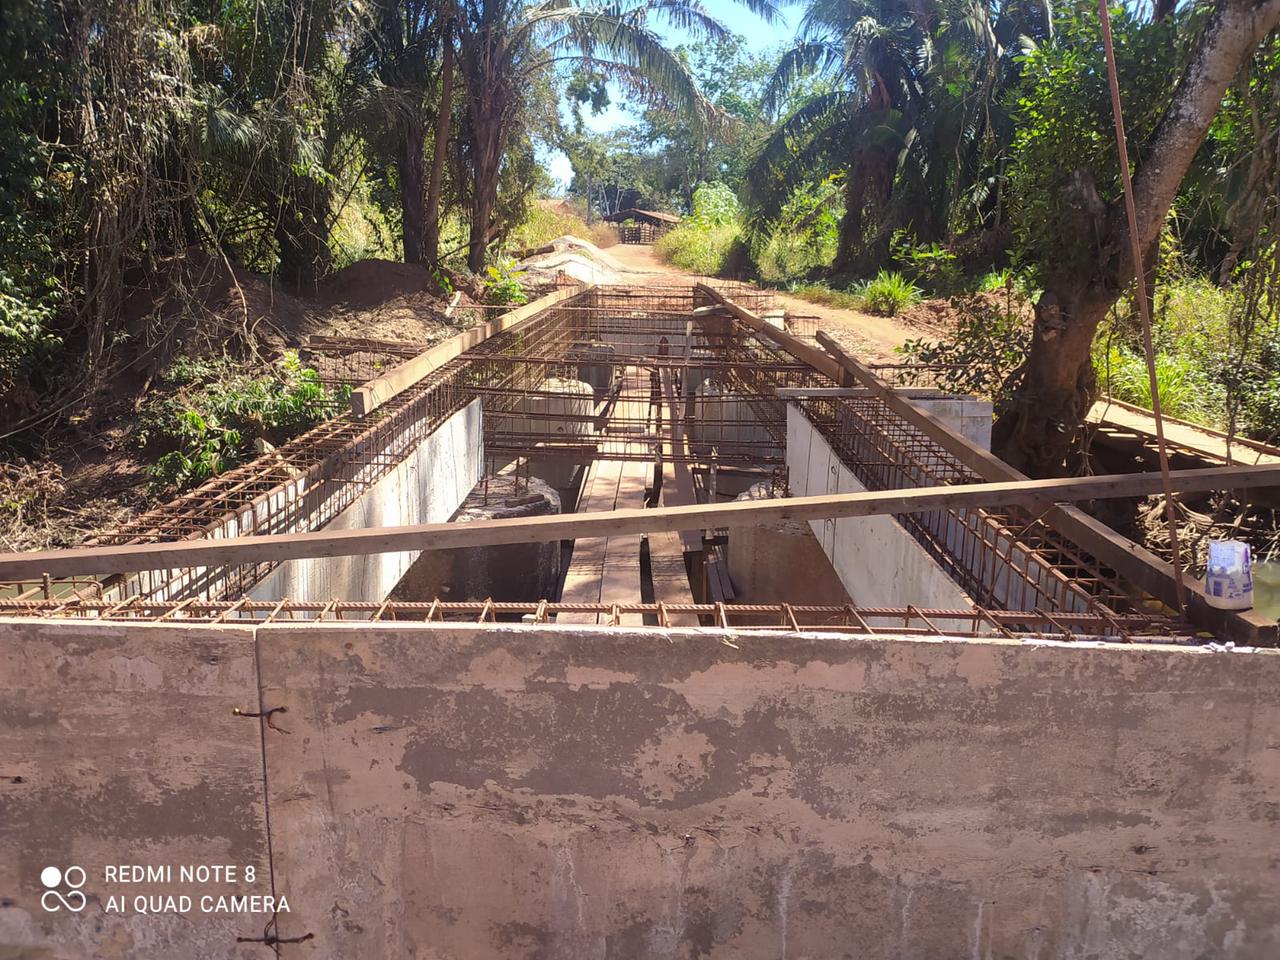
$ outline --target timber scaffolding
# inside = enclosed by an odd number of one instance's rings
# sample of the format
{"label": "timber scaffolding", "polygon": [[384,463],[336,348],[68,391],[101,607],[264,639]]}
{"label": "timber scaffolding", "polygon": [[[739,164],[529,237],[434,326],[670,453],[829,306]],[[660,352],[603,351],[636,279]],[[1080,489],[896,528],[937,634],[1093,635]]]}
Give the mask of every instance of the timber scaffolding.
{"label": "timber scaffolding", "polygon": [[[745,285],[590,287],[561,290],[441,344],[404,346],[369,340],[313,339],[312,352],[341,358],[364,354],[327,379],[352,385],[370,373],[385,371],[355,391],[352,410],[94,541],[93,549],[228,540],[229,556],[243,539],[320,532],[451,416],[478,399],[484,413],[484,455],[492,470],[533,457],[579,462],[631,460],[681,465],[701,480],[702,499],[717,470],[737,470],[784,482],[789,406],[802,412],[862,485],[871,493],[1021,480],[1021,475],[924,412],[905,390],[894,390],[823,335],[765,321],[770,295]],[[661,627],[671,614],[693,614],[705,625],[740,630],[764,617],[784,626],[874,632],[1187,639],[1205,627],[1258,644],[1275,642],[1274,626],[1256,617],[1212,612],[1199,596],[1188,625],[1171,615],[1172,583],[1161,561],[1075,508],[1046,497],[1032,505],[943,507],[894,513],[896,520],[973,599],[973,610],[712,604],[599,604],[391,603],[251,601],[246,593],[285,556],[153,569],[121,565],[122,572],[91,580],[34,575],[7,584],[0,615],[150,620],[453,619],[480,622],[517,614],[535,623],[557,613],[594,613],[607,625],[629,614]],[[647,373],[616,378],[587,412],[572,412],[576,394],[547,387],[558,378],[578,380],[583,368],[596,361]],[[761,430],[744,439],[737,417],[702,417],[696,437],[686,435],[696,379],[716,381],[718,410],[741,403]],[[526,407],[531,398],[564,402],[560,411]],[[717,533],[711,528],[704,547],[713,552]]]}

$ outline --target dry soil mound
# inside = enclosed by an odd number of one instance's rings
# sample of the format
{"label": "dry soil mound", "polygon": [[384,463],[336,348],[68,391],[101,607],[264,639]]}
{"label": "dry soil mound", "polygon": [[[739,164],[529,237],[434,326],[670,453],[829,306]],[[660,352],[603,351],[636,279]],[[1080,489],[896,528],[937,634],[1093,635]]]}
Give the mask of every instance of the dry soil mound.
{"label": "dry soil mound", "polygon": [[322,303],[358,309],[383,304],[396,298],[435,291],[435,282],[430,272],[425,266],[378,259],[370,259],[356,262],[334,274],[321,288],[320,297]]}

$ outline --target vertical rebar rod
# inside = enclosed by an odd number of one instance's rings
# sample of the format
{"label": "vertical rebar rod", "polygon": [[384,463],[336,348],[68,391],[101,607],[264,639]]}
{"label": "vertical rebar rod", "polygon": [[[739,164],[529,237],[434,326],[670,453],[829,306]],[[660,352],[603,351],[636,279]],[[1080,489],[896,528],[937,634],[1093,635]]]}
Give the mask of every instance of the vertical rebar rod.
{"label": "vertical rebar rod", "polygon": [[1186,589],[1183,577],[1175,500],[1171,485],[1168,458],[1158,386],[1142,245],[1139,235],[1115,57],[1107,0],[1098,0],[1122,182],[1124,193],[1139,310],[1142,324],[1145,354],[1152,399],[1152,408],[1155,421],[1160,471],[1163,483],[1178,612],[1184,617],[1186,610]]}

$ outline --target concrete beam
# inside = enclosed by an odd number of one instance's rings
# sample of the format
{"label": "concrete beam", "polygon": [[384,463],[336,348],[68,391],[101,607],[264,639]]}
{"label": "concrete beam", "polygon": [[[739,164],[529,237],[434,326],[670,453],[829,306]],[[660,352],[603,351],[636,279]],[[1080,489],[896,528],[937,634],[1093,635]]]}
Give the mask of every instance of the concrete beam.
{"label": "concrete beam", "polygon": [[507,313],[481,326],[475,327],[432,347],[415,357],[357,388],[352,395],[352,412],[354,416],[362,417],[423,379],[437,369],[488,339],[540,314],[556,305],[580,295],[591,289],[590,284],[556,291]]}

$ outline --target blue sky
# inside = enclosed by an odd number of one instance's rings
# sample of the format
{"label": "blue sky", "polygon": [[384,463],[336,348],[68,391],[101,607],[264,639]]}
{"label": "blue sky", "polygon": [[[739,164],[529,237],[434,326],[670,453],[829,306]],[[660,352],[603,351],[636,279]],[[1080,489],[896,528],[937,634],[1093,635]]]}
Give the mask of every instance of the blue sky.
{"label": "blue sky", "polygon": [[[803,7],[784,5],[786,0],[774,0],[782,10],[783,21],[770,25],[733,0],[703,0],[703,5],[711,16],[727,26],[731,31],[744,37],[749,48],[755,52],[792,43]],[[615,87],[611,87],[612,103],[596,117],[584,110],[584,120],[590,130],[604,132],[638,121],[638,114],[630,111],[625,103],[620,100],[621,92]],[[566,189],[573,173],[568,158],[559,150],[549,151],[545,161],[560,190]],[[687,32],[662,26],[657,30],[673,47],[689,40]]]}

